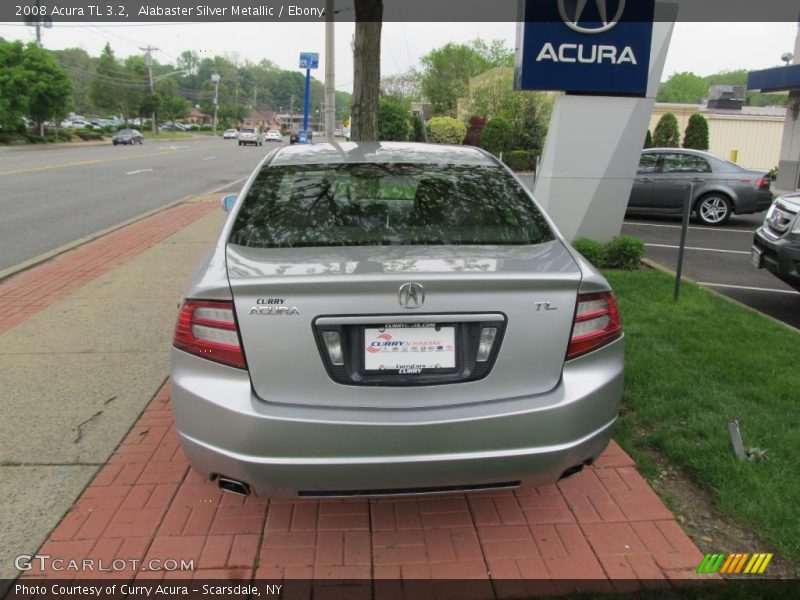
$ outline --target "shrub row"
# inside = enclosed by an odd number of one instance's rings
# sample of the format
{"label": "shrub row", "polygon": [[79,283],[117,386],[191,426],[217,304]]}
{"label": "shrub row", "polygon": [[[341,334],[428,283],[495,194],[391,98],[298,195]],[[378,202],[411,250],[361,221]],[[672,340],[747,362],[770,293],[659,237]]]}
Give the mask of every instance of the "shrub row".
{"label": "shrub row", "polygon": [[624,235],[620,235],[605,244],[598,241],[583,237],[575,240],[571,245],[597,268],[611,268],[627,270],[635,270],[640,266],[645,248],[644,243],[636,237]]}

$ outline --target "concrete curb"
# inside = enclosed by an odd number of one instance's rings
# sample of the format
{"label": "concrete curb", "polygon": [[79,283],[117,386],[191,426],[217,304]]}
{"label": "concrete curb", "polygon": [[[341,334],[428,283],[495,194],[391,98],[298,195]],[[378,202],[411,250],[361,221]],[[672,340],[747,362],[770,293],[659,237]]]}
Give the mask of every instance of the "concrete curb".
{"label": "concrete curb", "polygon": [[[703,285],[683,275],[681,280],[689,282],[714,295],[751,312],[758,314],[795,333],[800,335],[800,330],[784,322],[726,295],[719,292],[709,287]],[[674,278],[676,273],[667,267],[649,258],[642,258],[642,263],[654,269],[670,275]]]}
{"label": "concrete curb", "polygon": [[187,195],[168,204],[151,210],[69,243],[1,271],[0,272],[0,283],[13,276],[50,260],[60,255],[140,221],[178,205],[189,201],[194,198],[216,193],[225,188],[246,180],[249,175],[238,179],[204,192]]}

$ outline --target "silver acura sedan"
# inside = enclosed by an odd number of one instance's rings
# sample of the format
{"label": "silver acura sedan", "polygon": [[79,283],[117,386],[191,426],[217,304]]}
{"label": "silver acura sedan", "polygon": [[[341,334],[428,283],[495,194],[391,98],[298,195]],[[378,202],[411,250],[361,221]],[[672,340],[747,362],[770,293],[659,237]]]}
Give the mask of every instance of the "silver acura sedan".
{"label": "silver acura sedan", "polygon": [[179,438],[192,466],[227,491],[243,494],[304,497],[446,492],[550,483],[579,472],[606,448],[617,420],[623,380],[623,337],[616,301],[606,280],[563,239],[518,179],[494,157],[477,148],[403,143],[346,143],[280,147],[265,157],[237,196],[222,199],[230,214],[217,242],[196,273],[180,309],[172,354],[172,398]]}

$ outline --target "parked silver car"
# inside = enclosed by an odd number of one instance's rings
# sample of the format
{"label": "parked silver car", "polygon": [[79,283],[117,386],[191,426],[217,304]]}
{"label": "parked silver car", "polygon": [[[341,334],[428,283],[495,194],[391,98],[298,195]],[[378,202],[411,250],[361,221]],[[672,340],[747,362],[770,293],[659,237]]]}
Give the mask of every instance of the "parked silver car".
{"label": "parked silver car", "polygon": [[771,178],[766,170],[749,170],[706,152],[694,150],[671,148],[656,148],[643,151],[627,208],[628,214],[656,215],[681,215],[689,189],[689,184],[693,182],[692,210],[703,224],[713,226],[726,224],[732,214],[749,214],[766,210],[771,204],[773,196],[770,190]]}
{"label": "parked silver car", "polygon": [[762,226],[754,234],[751,255],[752,262],[758,268],[764,268],[800,292],[800,192],[778,197],[768,211]]}
{"label": "parked silver car", "polygon": [[270,153],[255,170],[239,194],[222,199],[231,213],[213,249],[200,265],[180,309],[172,354],[172,399],[180,441],[193,467],[229,492],[275,496],[340,496],[452,491],[550,483],[578,472],[605,449],[617,419],[623,380],[623,339],[616,301],[606,280],[562,238],[516,176],[492,156],[473,147],[384,142],[285,146]]}

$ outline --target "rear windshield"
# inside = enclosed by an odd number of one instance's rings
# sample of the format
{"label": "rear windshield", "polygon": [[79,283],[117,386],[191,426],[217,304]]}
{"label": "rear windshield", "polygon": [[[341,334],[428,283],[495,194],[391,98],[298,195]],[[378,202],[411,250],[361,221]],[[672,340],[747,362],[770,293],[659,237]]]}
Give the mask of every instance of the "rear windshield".
{"label": "rear windshield", "polygon": [[255,130],[253,129],[241,129],[240,132],[243,133],[255,133]]}
{"label": "rear windshield", "polygon": [[399,164],[336,164],[320,166],[305,165],[263,168],[254,181],[235,220],[228,242],[249,247],[283,248],[288,247],[449,244],[536,244],[554,239],[553,234],[540,212],[514,178],[501,168],[484,166]]}

